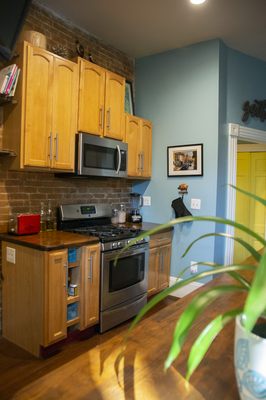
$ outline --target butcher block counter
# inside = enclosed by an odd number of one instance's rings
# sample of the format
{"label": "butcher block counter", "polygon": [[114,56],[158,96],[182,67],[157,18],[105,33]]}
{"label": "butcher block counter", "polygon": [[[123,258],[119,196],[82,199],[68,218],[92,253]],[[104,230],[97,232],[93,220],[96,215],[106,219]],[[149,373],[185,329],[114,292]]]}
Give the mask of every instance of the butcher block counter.
{"label": "butcher block counter", "polygon": [[41,232],[37,234],[18,236],[20,235],[4,234],[0,234],[0,240],[16,244],[23,246],[45,251],[57,250],[67,248],[70,246],[79,246],[95,244],[99,241],[97,237],[89,236],[82,235],[68,232],[58,231],[53,231],[49,232]]}

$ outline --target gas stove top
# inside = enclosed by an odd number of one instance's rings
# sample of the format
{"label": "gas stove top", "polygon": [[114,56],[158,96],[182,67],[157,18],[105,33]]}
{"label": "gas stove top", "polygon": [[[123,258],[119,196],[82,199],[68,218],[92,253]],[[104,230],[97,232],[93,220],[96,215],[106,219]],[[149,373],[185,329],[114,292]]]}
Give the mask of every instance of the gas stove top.
{"label": "gas stove top", "polygon": [[[102,244],[102,251],[106,251],[116,249],[120,249],[130,242],[130,241],[141,233],[141,229],[132,228],[120,225],[111,224],[111,206],[99,204],[94,205],[90,204],[73,204],[71,205],[62,205],[59,207],[58,218],[58,229],[86,235],[97,236]],[[145,243],[149,240],[143,239],[138,242],[138,245]]]}
{"label": "gas stove top", "polygon": [[72,232],[88,235],[97,236],[101,242],[106,242],[136,237],[141,231],[140,229],[129,228],[122,226],[118,226],[110,224],[111,225],[101,225],[97,226],[97,225],[92,226],[73,228]]}

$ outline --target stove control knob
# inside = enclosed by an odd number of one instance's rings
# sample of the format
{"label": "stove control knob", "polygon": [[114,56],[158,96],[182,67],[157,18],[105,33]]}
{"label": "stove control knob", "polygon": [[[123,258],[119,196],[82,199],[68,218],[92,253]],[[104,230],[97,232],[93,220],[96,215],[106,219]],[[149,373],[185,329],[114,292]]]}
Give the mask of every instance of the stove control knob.
{"label": "stove control knob", "polygon": [[128,244],[132,241],[130,240],[131,239],[127,240],[127,244]]}
{"label": "stove control knob", "polygon": [[112,244],[112,248],[114,248],[114,249],[118,247],[118,243],[117,242],[113,242]]}
{"label": "stove control knob", "polygon": [[122,243],[121,242],[117,242],[117,246],[118,248],[122,246]]}

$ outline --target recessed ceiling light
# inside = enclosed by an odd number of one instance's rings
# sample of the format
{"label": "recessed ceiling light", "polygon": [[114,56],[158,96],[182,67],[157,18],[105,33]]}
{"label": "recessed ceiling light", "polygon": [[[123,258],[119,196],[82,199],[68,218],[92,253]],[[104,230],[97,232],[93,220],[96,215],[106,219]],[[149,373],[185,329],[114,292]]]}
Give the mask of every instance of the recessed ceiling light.
{"label": "recessed ceiling light", "polygon": [[207,0],[190,0],[191,3],[195,5],[198,5],[203,3]]}

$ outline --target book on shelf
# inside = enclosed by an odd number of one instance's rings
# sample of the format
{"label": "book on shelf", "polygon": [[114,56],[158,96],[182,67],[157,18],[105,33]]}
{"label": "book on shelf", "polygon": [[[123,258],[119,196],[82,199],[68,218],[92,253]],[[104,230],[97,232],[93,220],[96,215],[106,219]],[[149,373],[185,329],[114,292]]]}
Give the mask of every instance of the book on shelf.
{"label": "book on shelf", "polygon": [[15,91],[20,71],[20,70],[16,64],[13,64],[9,66],[4,68],[0,71],[0,93],[1,95],[9,97],[14,96]]}

